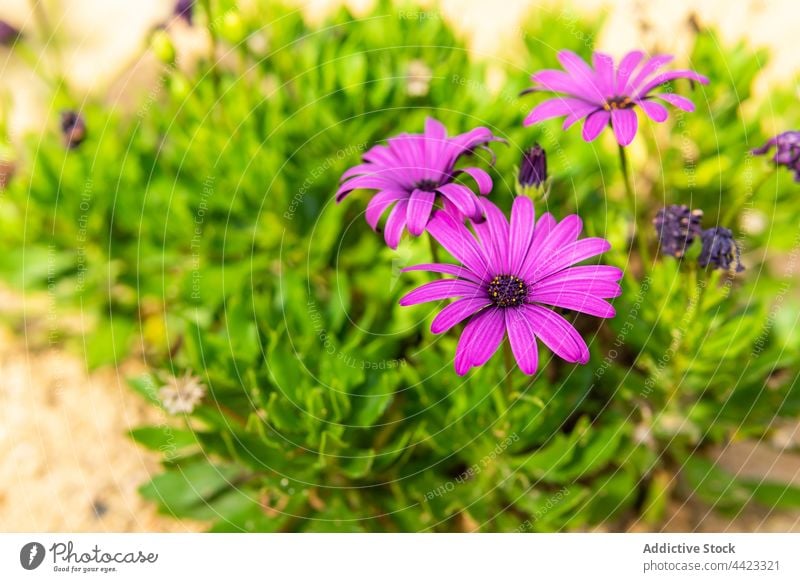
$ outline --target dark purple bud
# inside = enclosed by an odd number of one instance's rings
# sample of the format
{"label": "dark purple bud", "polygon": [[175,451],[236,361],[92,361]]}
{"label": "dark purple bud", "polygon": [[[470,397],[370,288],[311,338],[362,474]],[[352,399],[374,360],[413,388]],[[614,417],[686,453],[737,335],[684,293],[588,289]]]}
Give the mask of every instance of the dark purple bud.
{"label": "dark purple bud", "polygon": [[659,237],[661,253],[679,258],[684,256],[686,249],[691,245],[695,238],[701,235],[701,223],[703,216],[702,210],[691,210],[687,205],[670,205],[658,211],[653,223]]}
{"label": "dark purple bud", "polygon": [[525,187],[532,186],[537,188],[543,184],[547,179],[547,162],[545,150],[537,143],[531,148],[524,152],[522,158],[519,171],[518,180],[520,186]]}
{"label": "dark purple bud", "polygon": [[723,227],[714,227],[709,229],[704,230],[701,235],[702,243],[702,250],[698,260],[700,267],[706,267],[710,265],[713,269],[720,269],[729,270],[734,263],[736,264],[736,273],[745,270],[740,261],[740,249],[734,238],[731,230]]}
{"label": "dark purple bud", "polygon": [[14,27],[4,20],[0,20],[0,45],[3,46],[9,47],[13,45],[21,35],[20,30]]}
{"label": "dark purple bud", "polygon": [[769,140],[763,147],[752,150],[752,154],[761,155],[767,154],[774,146],[776,149],[773,159],[776,165],[783,166],[794,172],[794,177],[795,181],[800,182],[800,131],[787,131],[776,136]]}
{"label": "dark purple bud", "polygon": [[60,123],[63,140],[66,147],[72,149],[78,147],[85,139],[87,132],[85,121],[79,113],[70,110],[68,111],[62,111]]}
{"label": "dark purple bud", "polygon": [[174,15],[179,18],[184,19],[190,26],[193,22],[193,14],[194,0],[177,0],[174,10]]}

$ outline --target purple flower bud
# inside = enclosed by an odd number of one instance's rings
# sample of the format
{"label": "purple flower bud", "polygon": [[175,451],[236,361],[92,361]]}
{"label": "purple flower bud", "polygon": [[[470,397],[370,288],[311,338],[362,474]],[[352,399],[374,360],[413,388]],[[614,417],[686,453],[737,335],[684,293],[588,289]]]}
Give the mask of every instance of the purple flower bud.
{"label": "purple flower bud", "polygon": [[800,182],[800,131],[787,131],[776,136],[769,140],[763,147],[752,150],[752,153],[756,155],[763,155],[769,152],[773,146],[777,149],[772,159],[777,165],[786,167],[794,172],[794,177],[795,181]]}
{"label": "purple flower bud", "polygon": [[66,111],[62,111],[60,123],[63,140],[66,147],[70,149],[76,148],[84,141],[87,132],[85,122],[82,116],[77,112],[70,110]]}
{"label": "purple flower bud", "polygon": [[0,46],[4,46],[9,47],[13,45],[21,35],[20,30],[14,27],[4,20],[0,20]]}
{"label": "purple flower bud", "polygon": [[174,15],[179,18],[184,19],[190,26],[193,22],[193,16],[194,0],[177,0],[174,9]]}
{"label": "purple flower bud", "polygon": [[518,182],[520,186],[525,187],[532,186],[537,188],[543,184],[547,179],[547,162],[545,150],[537,143],[534,146],[523,153],[518,176]]}
{"label": "purple flower bud", "polygon": [[687,248],[691,245],[695,238],[701,235],[701,223],[703,216],[702,210],[691,210],[687,205],[670,205],[659,210],[653,222],[659,238],[661,253],[679,258],[683,256]]}
{"label": "purple flower bud", "polygon": [[706,267],[711,265],[713,269],[720,269],[729,270],[732,264],[736,263],[736,273],[745,270],[740,261],[740,249],[734,238],[731,230],[723,227],[714,227],[704,230],[701,235],[702,243],[702,250],[698,260],[700,267]]}

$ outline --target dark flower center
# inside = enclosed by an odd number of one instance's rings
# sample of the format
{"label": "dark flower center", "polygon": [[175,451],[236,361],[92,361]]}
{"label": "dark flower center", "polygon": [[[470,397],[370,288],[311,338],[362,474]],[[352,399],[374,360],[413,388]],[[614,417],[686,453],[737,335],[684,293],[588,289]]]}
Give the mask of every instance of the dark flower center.
{"label": "dark flower center", "polygon": [[612,98],[607,99],[603,107],[607,111],[615,109],[625,109],[633,107],[634,104],[631,99],[627,96],[616,96]]}
{"label": "dark flower center", "polygon": [[528,287],[521,279],[513,275],[498,275],[493,278],[488,286],[489,297],[494,304],[500,307],[508,307],[521,305],[528,293]]}
{"label": "dark flower center", "polygon": [[422,179],[415,183],[414,186],[417,189],[428,192],[434,192],[439,185],[437,181],[430,179]]}

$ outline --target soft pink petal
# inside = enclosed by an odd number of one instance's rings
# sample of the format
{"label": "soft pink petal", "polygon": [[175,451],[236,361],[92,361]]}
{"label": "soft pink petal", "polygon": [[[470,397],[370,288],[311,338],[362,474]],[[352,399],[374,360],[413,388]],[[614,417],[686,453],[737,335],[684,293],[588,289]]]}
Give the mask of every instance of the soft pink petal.
{"label": "soft pink petal", "polygon": [[596,74],[597,84],[603,97],[610,97],[614,96],[616,92],[615,81],[614,60],[610,55],[597,51],[593,53],[593,63]]}
{"label": "soft pink petal", "polygon": [[549,309],[535,305],[523,305],[524,314],[537,337],[542,340],[549,349],[564,360],[571,362],[587,363],[589,359],[589,351],[583,339],[574,327],[561,316]]}
{"label": "soft pink petal", "polygon": [[693,71],[689,70],[677,70],[660,74],[649,81],[635,93],[634,98],[640,98],[645,96],[655,88],[674,80],[683,78],[704,84],[708,84],[708,78]]}
{"label": "soft pink petal", "polygon": [[535,374],[538,366],[538,348],[534,332],[522,309],[511,308],[505,310],[506,326],[512,351],[519,367],[522,372],[529,375]]}
{"label": "soft pink petal", "polygon": [[672,61],[674,57],[670,55],[657,55],[647,60],[635,77],[629,80],[627,85],[622,92],[622,94],[629,95],[635,94],[638,87],[644,82],[653,74],[662,67]]}
{"label": "soft pink petal", "polygon": [[544,280],[544,282],[538,282],[530,288],[530,293],[572,292],[587,293],[600,298],[605,299],[617,297],[621,294],[621,289],[618,283],[606,280],[587,278],[572,278],[568,280],[559,281],[552,277]]}
{"label": "soft pink petal", "polygon": [[486,296],[485,292],[481,286],[471,282],[459,279],[440,279],[421,286],[408,293],[400,299],[399,304],[403,306],[408,306],[432,301],[436,301],[453,297],[464,297],[473,298],[481,295]]}
{"label": "soft pink petal", "polygon": [[525,278],[535,282],[591,257],[604,253],[610,248],[610,244],[605,239],[592,237],[582,239],[555,250],[550,256],[542,257],[529,267],[530,271],[525,273]]}
{"label": "soft pink petal", "polygon": [[414,190],[408,202],[407,219],[407,226],[409,233],[415,236],[419,236],[424,232],[430,217],[436,196],[434,192],[429,192],[418,190]]}
{"label": "soft pink petal", "polygon": [[567,72],[556,70],[542,70],[532,75],[531,79],[536,85],[539,90],[543,89],[558,93],[563,93],[589,101],[599,103],[598,94],[598,88],[593,85],[582,83],[571,77]]}
{"label": "soft pink petal", "polygon": [[610,119],[610,112],[601,109],[596,111],[587,117],[584,123],[582,134],[583,139],[588,142],[593,141],[609,123]]}
{"label": "soft pink petal", "polygon": [[648,117],[657,122],[664,122],[668,117],[668,111],[662,104],[649,100],[639,100],[637,103],[642,109]]}
{"label": "soft pink petal", "polygon": [[689,99],[683,96],[673,93],[659,93],[653,95],[656,97],[663,100],[680,109],[688,112],[692,112],[696,109],[694,103]]}
{"label": "soft pink petal", "polygon": [[481,204],[486,220],[472,225],[489,260],[489,266],[496,272],[508,272],[508,254],[509,224],[502,211],[488,199],[481,199]]}
{"label": "soft pink petal", "polygon": [[[596,84],[596,78],[595,71],[587,64],[585,60],[575,53],[569,50],[562,50],[556,55],[559,61],[566,71],[570,74],[572,78],[582,83],[593,86]],[[598,94],[597,97],[601,98],[602,96]]]}
{"label": "soft pink petal", "polygon": [[602,108],[598,107],[598,105],[591,103],[586,103],[584,106],[575,108],[565,119],[562,128],[566,130],[578,121],[584,118],[588,115],[596,111],[602,111]]}
{"label": "soft pink petal", "polygon": [[357,189],[391,189],[395,184],[386,178],[375,175],[366,175],[349,179],[340,186],[336,193],[336,201],[339,202],[350,192]]}
{"label": "soft pink petal", "polygon": [[469,270],[452,264],[436,263],[427,263],[403,268],[401,272],[424,271],[452,275],[461,278],[480,284],[482,280]]}
{"label": "soft pink petal", "polygon": [[609,318],[615,316],[615,310],[609,303],[602,299],[591,294],[577,291],[572,291],[554,290],[550,291],[544,290],[533,290],[527,300],[533,303],[540,303],[556,307],[559,307],[603,318]]}
{"label": "soft pink petal", "polygon": [[545,101],[536,106],[528,115],[524,121],[524,125],[527,126],[556,117],[571,115],[577,111],[582,111],[594,109],[597,105],[581,99],[565,97],[557,97]]}
{"label": "soft pink petal", "polygon": [[406,224],[406,217],[408,202],[407,200],[399,200],[390,213],[385,226],[384,238],[388,246],[393,249],[397,248],[404,228]]}
{"label": "soft pink petal", "polygon": [[472,177],[478,186],[480,194],[485,195],[489,194],[491,191],[493,186],[492,179],[486,171],[482,169],[474,167],[467,167],[461,169],[456,172],[456,175],[464,173]]}
{"label": "soft pink petal", "polygon": [[465,226],[446,213],[436,210],[433,217],[429,222],[427,230],[429,234],[453,256],[478,277],[485,278],[488,272],[487,258],[473,236]]}
{"label": "soft pink petal", "polygon": [[481,366],[489,360],[501,343],[505,332],[505,321],[502,311],[498,308],[489,308],[472,318],[465,328],[460,338],[456,350],[455,367],[457,375],[465,375],[471,367]]}
{"label": "soft pink petal", "polygon": [[367,205],[365,216],[367,222],[373,230],[377,229],[378,222],[383,214],[390,205],[400,200],[404,200],[408,198],[408,192],[385,190],[380,192],[371,198]]}
{"label": "soft pink petal", "polygon": [[613,130],[618,143],[622,146],[627,146],[632,142],[636,134],[638,127],[638,119],[635,110],[631,109],[615,109],[611,111],[611,117]]}
{"label": "soft pink petal", "polygon": [[616,87],[616,93],[619,95],[623,95],[627,93],[626,89],[628,81],[636,67],[638,67],[644,55],[642,51],[635,50],[628,53],[621,61],[617,70]]}
{"label": "soft pink petal", "polygon": [[535,229],[535,213],[532,201],[524,196],[516,196],[512,206],[509,234],[508,261],[509,271],[513,273],[517,273],[530,249]]}
{"label": "soft pink petal", "polygon": [[478,203],[476,194],[465,185],[453,183],[449,183],[438,187],[437,191],[454,204],[462,214],[468,217],[478,219],[482,218],[482,213]]}
{"label": "soft pink petal", "polygon": [[467,318],[491,304],[488,298],[475,297],[459,299],[445,307],[434,319],[431,325],[431,332],[435,334],[444,333]]}

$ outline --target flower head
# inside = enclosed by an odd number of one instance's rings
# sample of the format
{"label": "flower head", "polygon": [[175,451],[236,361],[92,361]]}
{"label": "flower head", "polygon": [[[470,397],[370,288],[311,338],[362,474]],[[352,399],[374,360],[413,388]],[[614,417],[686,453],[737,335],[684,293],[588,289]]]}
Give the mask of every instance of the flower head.
{"label": "flower head", "polygon": [[78,147],[84,140],[86,136],[86,125],[82,116],[77,112],[70,110],[61,112],[60,126],[65,146],[70,149]]}
{"label": "flower head", "polygon": [[3,20],[0,20],[0,46],[11,47],[18,40],[21,35],[20,30],[11,25],[7,22]]}
{"label": "flower head", "polygon": [[740,260],[740,249],[738,243],[736,242],[730,229],[722,227],[713,227],[703,231],[701,235],[702,245],[702,250],[697,263],[702,267],[706,267],[711,265],[712,269],[717,269],[730,270],[732,263],[736,263],[735,271],[740,272],[745,269]]}
{"label": "flower head", "polygon": [[563,95],[545,101],[535,107],[525,120],[526,126],[552,118],[566,116],[563,126],[565,130],[581,119],[585,119],[582,134],[585,141],[592,141],[610,124],[621,147],[630,144],[635,137],[638,127],[638,120],[635,108],[639,106],[653,121],[662,122],[668,118],[668,111],[658,100],[663,101],[685,111],[694,111],[694,105],[689,99],[671,92],[652,93],[674,79],[685,78],[704,84],[709,83],[707,78],[691,70],[658,71],[674,58],[669,55],[658,55],[646,60],[642,51],[633,51],[627,54],[617,66],[611,56],[598,52],[593,53],[593,66],[589,66],[581,57],[571,51],[565,50],[558,53],[558,59],[565,70],[542,70],[531,76],[535,86],[527,91],[552,91]]}
{"label": "flower head", "polygon": [[428,227],[428,233],[463,264],[425,264],[407,268],[406,271],[421,270],[451,275],[455,278],[437,280],[413,290],[400,300],[401,306],[458,297],[432,320],[432,333],[443,333],[463,321],[467,322],[456,348],[455,370],[460,375],[487,362],[507,335],[514,356],[521,370],[527,374],[534,374],[538,367],[537,338],[562,358],[570,362],[588,363],[589,352],[585,342],[574,327],[551,307],[563,308],[605,318],[614,317],[615,310],[605,299],[618,296],[621,291],[617,282],[623,274],[619,268],[602,265],[573,266],[610,249],[609,243],[601,238],[578,238],[582,227],[581,219],[574,214],[558,222],[547,212],[535,222],[533,204],[529,198],[520,196],[514,200],[510,223],[499,209],[486,199],[480,200],[487,217],[483,223],[472,223],[477,237],[472,234],[465,225],[444,212],[436,211]]}
{"label": "flower head", "polygon": [[385,225],[385,241],[392,248],[396,248],[404,229],[414,236],[424,233],[437,201],[452,214],[481,220],[482,212],[478,197],[469,187],[453,181],[459,174],[466,173],[476,181],[480,195],[487,195],[492,189],[492,180],[485,171],[477,167],[455,168],[457,161],[477,147],[497,139],[488,128],[479,127],[458,136],[448,137],[445,127],[435,119],[427,118],[424,134],[401,134],[388,140],[387,145],[376,145],[363,156],[364,162],[346,171],[342,177],[343,182],[335,195],[338,203],[355,189],[374,189],[379,191],[366,206],[366,221],[376,230],[380,218],[389,207],[393,206]]}
{"label": "flower head", "polygon": [[671,205],[659,210],[653,222],[659,237],[661,253],[679,258],[684,255],[686,250],[701,233],[702,210],[691,210],[687,205]]}
{"label": "flower head", "polygon": [[191,413],[205,395],[206,389],[199,377],[192,375],[188,370],[182,377],[171,377],[166,384],[160,388],[158,393],[159,399],[167,412],[171,414],[176,414]]}
{"label": "flower head", "polygon": [[788,131],[771,138],[763,147],[752,150],[752,154],[761,155],[767,154],[774,146],[776,149],[773,160],[777,165],[781,165],[794,172],[794,177],[795,181],[800,182],[800,131]]}
{"label": "flower head", "polygon": [[529,187],[538,188],[547,180],[547,160],[545,151],[538,143],[524,152],[521,162],[518,175],[518,184],[523,188]]}

